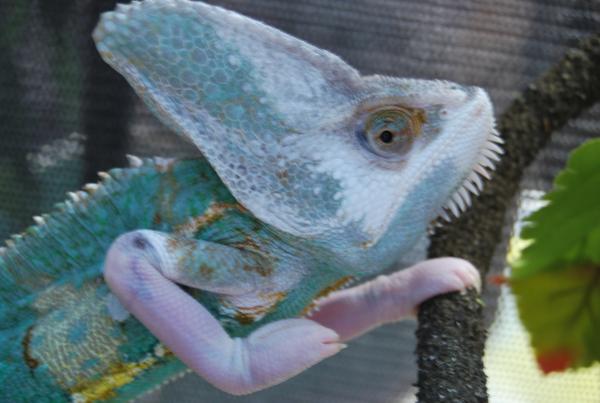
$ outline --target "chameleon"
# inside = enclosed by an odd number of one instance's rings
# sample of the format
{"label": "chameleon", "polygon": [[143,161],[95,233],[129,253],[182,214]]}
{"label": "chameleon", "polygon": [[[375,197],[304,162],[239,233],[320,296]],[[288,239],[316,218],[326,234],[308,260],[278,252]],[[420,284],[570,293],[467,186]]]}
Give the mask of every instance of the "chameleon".
{"label": "chameleon", "polygon": [[439,217],[458,216],[479,192],[502,151],[490,100],[484,89],[440,80],[410,79],[375,75],[363,76],[337,56],[252,19],[216,6],[188,0],[149,0],[122,5],[102,15],[93,35],[100,56],[122,75],[164,124],[199,150],[199,157],[187,159],[129,157],[130,166],[99,173],[100,180],[72,193],[49,214],[34,217],[34,225],[10,239],[0,253],[0,401],[126,401],[147,392],[190,368],[216,387],[233,394],[247,394],[281,382],[345,348],[345,342],[374,327],[412,315],[423,300],[442,293],[480,286],[479,273],[466,261],[450,257],[424,261],[390,274],[380,274],[412,250]]}

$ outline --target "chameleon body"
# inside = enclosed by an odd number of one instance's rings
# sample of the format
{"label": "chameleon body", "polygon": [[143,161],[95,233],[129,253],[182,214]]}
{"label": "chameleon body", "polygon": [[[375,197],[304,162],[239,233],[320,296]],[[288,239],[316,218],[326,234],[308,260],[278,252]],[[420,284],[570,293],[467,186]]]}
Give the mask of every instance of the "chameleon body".
{"label": "chameleon body", "polygon": [[[446,261],[425,264],[319,299],[363,277],[379,273],[411,250],[437,216],[464,210],[500,151],[489,100],[483,90],[442,81],[411,80],[377,76],[363,77],[337,57],[258,22],[220,8],[185,0],[150,0],[129,4],[103,16],[93,36],[102,57],[125,77],[153,111],[176,132],[193,141],[205,158],[179,160],[130,158],[132,167],[102,173],[102,181],[73,194],[51,214],[35,218],[36,224],[8,242],[0,257],[0,401],[55,401],[128,400],[184,370],[184,362],[216,386],[233,393],[246,393],[280,382],[340,350],[344,341],[376,325],[406,316],[426,297],[478,284],[475,271],[464,262]],[[309,319],[289,319],[307,315],[316,304],[322,308]]]}

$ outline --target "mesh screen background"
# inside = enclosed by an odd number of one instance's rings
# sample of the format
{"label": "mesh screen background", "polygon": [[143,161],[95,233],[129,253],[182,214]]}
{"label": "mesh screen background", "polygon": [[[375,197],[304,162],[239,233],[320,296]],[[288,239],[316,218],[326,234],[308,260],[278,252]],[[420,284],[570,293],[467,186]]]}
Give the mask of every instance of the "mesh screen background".
{"label": "mesh screen background", "polygon": [[[63,199],[66,191],[77,189],[84,183],[96,180],[96,171],[125,164],[125,154],[175,156],[199,153],[151,116],[122,78],[101,61],[89,36],[101,12],[114,8],[114,0],[1,0],[0,5],[0,234],[3,238],[32,223],[31,216],[51,209],[52,204]],[[563,1],[484,0],[462,1],[426,0],[301,0],[295,1],[261,0],[210,1],[258,19],[337,54],[365,74],[375,73],[420,78],[441,78],[487,88],[499,114],[520,91],[560,58],[565,50],[600,27],[600,2],[591,0]],[[220,393],[191,373],[143,398],[144,402],[174,401],[185,402],[243,401],[248,402],[396,402],[412,400],[411,384],[415,381],[413,322],[383,327],[352,342],[349,349],[284,384],[248,397],[236,398]],[[554,174],[563,166],[568,152],[583,141],[600,133],[600,106],[595,106],[555,135],[525,175],[523,189],[549,190]],[[549,401],[540,396],[502,394],[504,389],[515,390],[515,373],[522,379],[521,387],[536,390],[542,382],[518,363],[525,353],[504,356],[512,365],[496,366],[490,373],[491,401]],[[600,402],[600,375],[595,371],[574,389],[556,388],[555,401]],[[491,327],[493,332],[505,331],[504,344],[524,345],[523,335],[503,319],[512,314],[503,296],[499,320]],[[496,271],[503,268],[503,253],[499,246]],[[507,220],[506,235],[511,233],[512,223]],[[501,351],[488,345],[490,353]],[[496,364],[488,357],[487,366]]]}

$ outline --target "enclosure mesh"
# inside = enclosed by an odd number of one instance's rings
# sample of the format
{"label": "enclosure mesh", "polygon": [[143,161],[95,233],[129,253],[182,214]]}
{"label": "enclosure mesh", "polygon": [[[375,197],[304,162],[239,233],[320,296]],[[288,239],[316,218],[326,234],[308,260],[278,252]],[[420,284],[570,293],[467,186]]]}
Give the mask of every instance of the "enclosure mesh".
{"label": "enclosure mesh", "polygon": [[[94,49],[90,35],[100,12],[114,8],[113,0],[1,0],[0,5],[0,234],[4,237],[31,224],[31,215],[50,210],[53,203],[63,199],[66,191],[79,188],[83,183],[95,180],[97,171],[124,164],[124,153],[170,156],[197,154],[195,149],[176,137],[152,117],[120,76],[102,63]],[[600,3],[596,0],[562,1],[486,0],[329,0],[224,0],[210,1],[258,19],[337,54],[365,74],[375,73],[406,77],[441,78],[487,88],[499,114],[519,92],[559,59],[565,50],[600,27]],[[415,381],[413,322],[383,327],[352,342],[349,349],[284,384],[248,397],[236,398],[221,393],[191,374],[143,398],[143,402],[230,402],[395,402],[412,400],[411,384]],[[515,314],[509,299],[502,295],[498,319],[492,326],[486,361],[492,402],[549,402],[551,397],[560,402],[600,402],[600,381],[598,371],[565,381],[573,387],[553,387],[553,379],[541,378],[530,365],[526,338],[514,320]],[[522,189],[548,191],[554,174],[562,167],[569,150],[600,132],[600,107],[596,106],[556,134],[526,175]],[[496,269],[502,269],[504,253],[499,253]],[[513,223],[507,223],[506,233],[508,237]]]}

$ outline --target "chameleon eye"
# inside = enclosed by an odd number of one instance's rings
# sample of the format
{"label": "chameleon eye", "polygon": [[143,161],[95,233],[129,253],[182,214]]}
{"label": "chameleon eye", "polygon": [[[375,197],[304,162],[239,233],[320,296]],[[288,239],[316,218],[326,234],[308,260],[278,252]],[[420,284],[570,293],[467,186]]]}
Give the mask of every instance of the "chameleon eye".
{"label": "chameleon eye", "polygon": [[421,133],[422,127],[425,122],[425,112],[421,109],[416,109],[393,105],[372,110],[361,123],[360,133],[370,150],[378,155],[391,158],[405,154],[411,147],[414,139]]}
{"label": "chameleon eye", "polygon": [[386,144],[390,144],[392,143],[394,139],[394,135],[391,131],[387,130],[383,130],[379,135],[379,139],[382,143]]}

